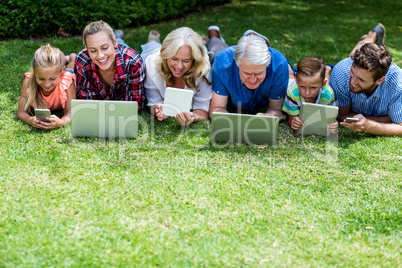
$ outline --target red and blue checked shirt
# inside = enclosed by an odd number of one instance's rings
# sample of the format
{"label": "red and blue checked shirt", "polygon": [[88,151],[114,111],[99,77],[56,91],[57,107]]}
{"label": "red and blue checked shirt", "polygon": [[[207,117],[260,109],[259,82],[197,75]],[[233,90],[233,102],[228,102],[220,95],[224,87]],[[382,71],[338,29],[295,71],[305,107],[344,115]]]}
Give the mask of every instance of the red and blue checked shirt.
{"label": "red and blue checked shirt", "polygon": [[78,55],[75,62],[76,83],[77,97],[79,99],[106,100],[117,100],[134,101],[138,102],[138,109],[141,110],[144,103],[144,89],[145,67],[143,60],[136,51],[128,47],[119,45],[115,48],[116,56],[116,69],[113,84],[108,91],[103,85],[98,74],[95,63],[90,58],[87,49],[82,50]]}

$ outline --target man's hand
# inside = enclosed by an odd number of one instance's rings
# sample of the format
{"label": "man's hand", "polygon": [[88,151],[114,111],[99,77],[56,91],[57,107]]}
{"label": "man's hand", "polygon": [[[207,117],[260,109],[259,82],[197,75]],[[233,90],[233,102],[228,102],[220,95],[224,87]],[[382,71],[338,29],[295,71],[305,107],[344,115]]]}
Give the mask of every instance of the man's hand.
{"label": "man's hand", "polygon": [[351,123],[347,123],[344,118],[344,121],[340,123],[343,126],[350,129],[354,132],[356,133],[365,132],[367,128],[370,121],[365,118],[362,114],[358,114],[352,117],[360,119],[359,120],[359,121]]}

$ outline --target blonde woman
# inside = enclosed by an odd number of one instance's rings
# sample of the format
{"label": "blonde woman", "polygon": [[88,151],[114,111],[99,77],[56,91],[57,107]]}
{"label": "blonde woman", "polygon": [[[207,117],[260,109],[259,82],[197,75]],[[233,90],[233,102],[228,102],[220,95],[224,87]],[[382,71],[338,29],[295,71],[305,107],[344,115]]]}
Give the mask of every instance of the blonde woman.
{"label": "blonde woman", "polygon": [[[32,71],[25,73],[22,83],[22,88],[18,106],[17,117],[23,121],[36,128],[46,130],[54,129],[68,124],[71,120],[70,109],[71,111],[71,99],[75,99],[76,90],[74,81],[75,77],[74,73],[72,69],[74,64],[75,54],[71,54],[67,57],[57,48],[47,45],[39,48],[35,53],[32,64]],[[31,107],[37,109],[64,110],[64,114],[62,118],[52,115],[44,120],[39,120],[32,114]],[[64,67],[67,63],[67,68]]]}
{"label": "blonde woman", "polygon": [[145,76],[145,67],[142,59],[136,51],[124,45],[118,45],[116,38],[112,29],[108,24],[102,21],[95,21],[86,26],[83,32],[83,40],[86,48],[78,54],[75,64],[75,72],[77,76],[77,98],[82,99],[111,100],[137,101],[139,110],[142,108],[144,99],[143,81]]}
{"label": "blonde woman", "polygon": [[168,118],[162,112],[166,87],[172,87],[190,90],[194,92],[192,111],[177,114],[175,118],[180,125],[188,125],[194,122],[208,119],[208,115],[210,100],[212,96],[211,81],[212,75],[210,71],[211,67],[200,36],[191,29],[187,27],[182,27],[170,32],[163,42],[161,48],[155,51],[147,57],[146,62],[145,96],[146,96],[150,113],[160,121]]}

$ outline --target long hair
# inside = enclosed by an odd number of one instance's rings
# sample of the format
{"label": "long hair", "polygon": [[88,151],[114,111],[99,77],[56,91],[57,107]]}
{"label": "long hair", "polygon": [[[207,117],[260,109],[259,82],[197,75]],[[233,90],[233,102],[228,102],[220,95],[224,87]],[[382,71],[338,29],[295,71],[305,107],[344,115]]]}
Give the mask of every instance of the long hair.
{"label": "long hair", "polygon": [[174,81],[174,77],[167,64],[167,60],[175,56],[180,48],[185,45],[190,46],[193,60],[193,64],[189,70],[183,74],[183,79],[187,87],[199,91],[199,90],[196,84],[196,79],[200,78],[204,80],[206,83],[211,84],[206,77],[206,73],[209,71],[210,67],[208,56],[205,52],[202,42],[201,37],[190,28],[186,27],[182,27],[174,30],[166,36],[162,44],[160,51],[160,55],[162,60],[160,64],[160,72],[165,81],[167,86],[172,86]]}
{"label": "long hair", "polygon": [[36,80],[35,70],[43,68],[58,68],[62,73],[65,63],[65,58],[63,53],[57,48],[53,47],[49,44],[41,47],[35,52],[32,64],[32,75],[29,79],[28,84],[29,92],[27,101],[23,109],[27,112],[30,108],[31,104],[35,109],[40,108],[47,108],[47,105],[45,101],[42,97],[40,91],[41,89]]}

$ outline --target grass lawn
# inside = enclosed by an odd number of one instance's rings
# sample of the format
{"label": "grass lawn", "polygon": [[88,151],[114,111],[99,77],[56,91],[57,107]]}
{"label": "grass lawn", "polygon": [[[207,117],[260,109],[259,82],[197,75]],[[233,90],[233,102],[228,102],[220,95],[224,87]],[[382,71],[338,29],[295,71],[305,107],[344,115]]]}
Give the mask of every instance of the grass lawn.
{"label": "grass lawn", "polygon": [[[199,122],[184,130],[172,119],[158,123],[146,112],[140,113],[140,136],[133,140],[72,139],[71,125],[49,132],[36,130],[16,118],[21,76],[29,69],[34,52],[40,45],[50,43],[68,53],[80,51],[83,47],[81,39],[50,37],[45,40],[14,40],[0,41],[0,267],[87,267],[153,267],[190,267],[194,266],[235,267],[277,266],[402,267],[402,139],[398,137],[375,137],[341,128],[337,138],[331,140],[315,137],[300,138],[285,123],[281,123],[277,147],[256,147],[237,144],[221,148],[210,144],[210,122]],[[248,28],[268,36],[272,45],[294,63],[306,56],[320,56],[328,63],[335,63],[346,57],[360,37],[381,21],[387,28],[386,42],[394,56],[393,61],[402,67],[402,26],[400,18],[401,1],[322,1],[263,0],[257,1],[239,1],[179,19],[125,30],[125,41],[138,51],[151,29],[159,30],[163,39],[173,28],[187,25],[201,34],[206,34],[208,25],[219,25],[226,42],[232,46]]]}

